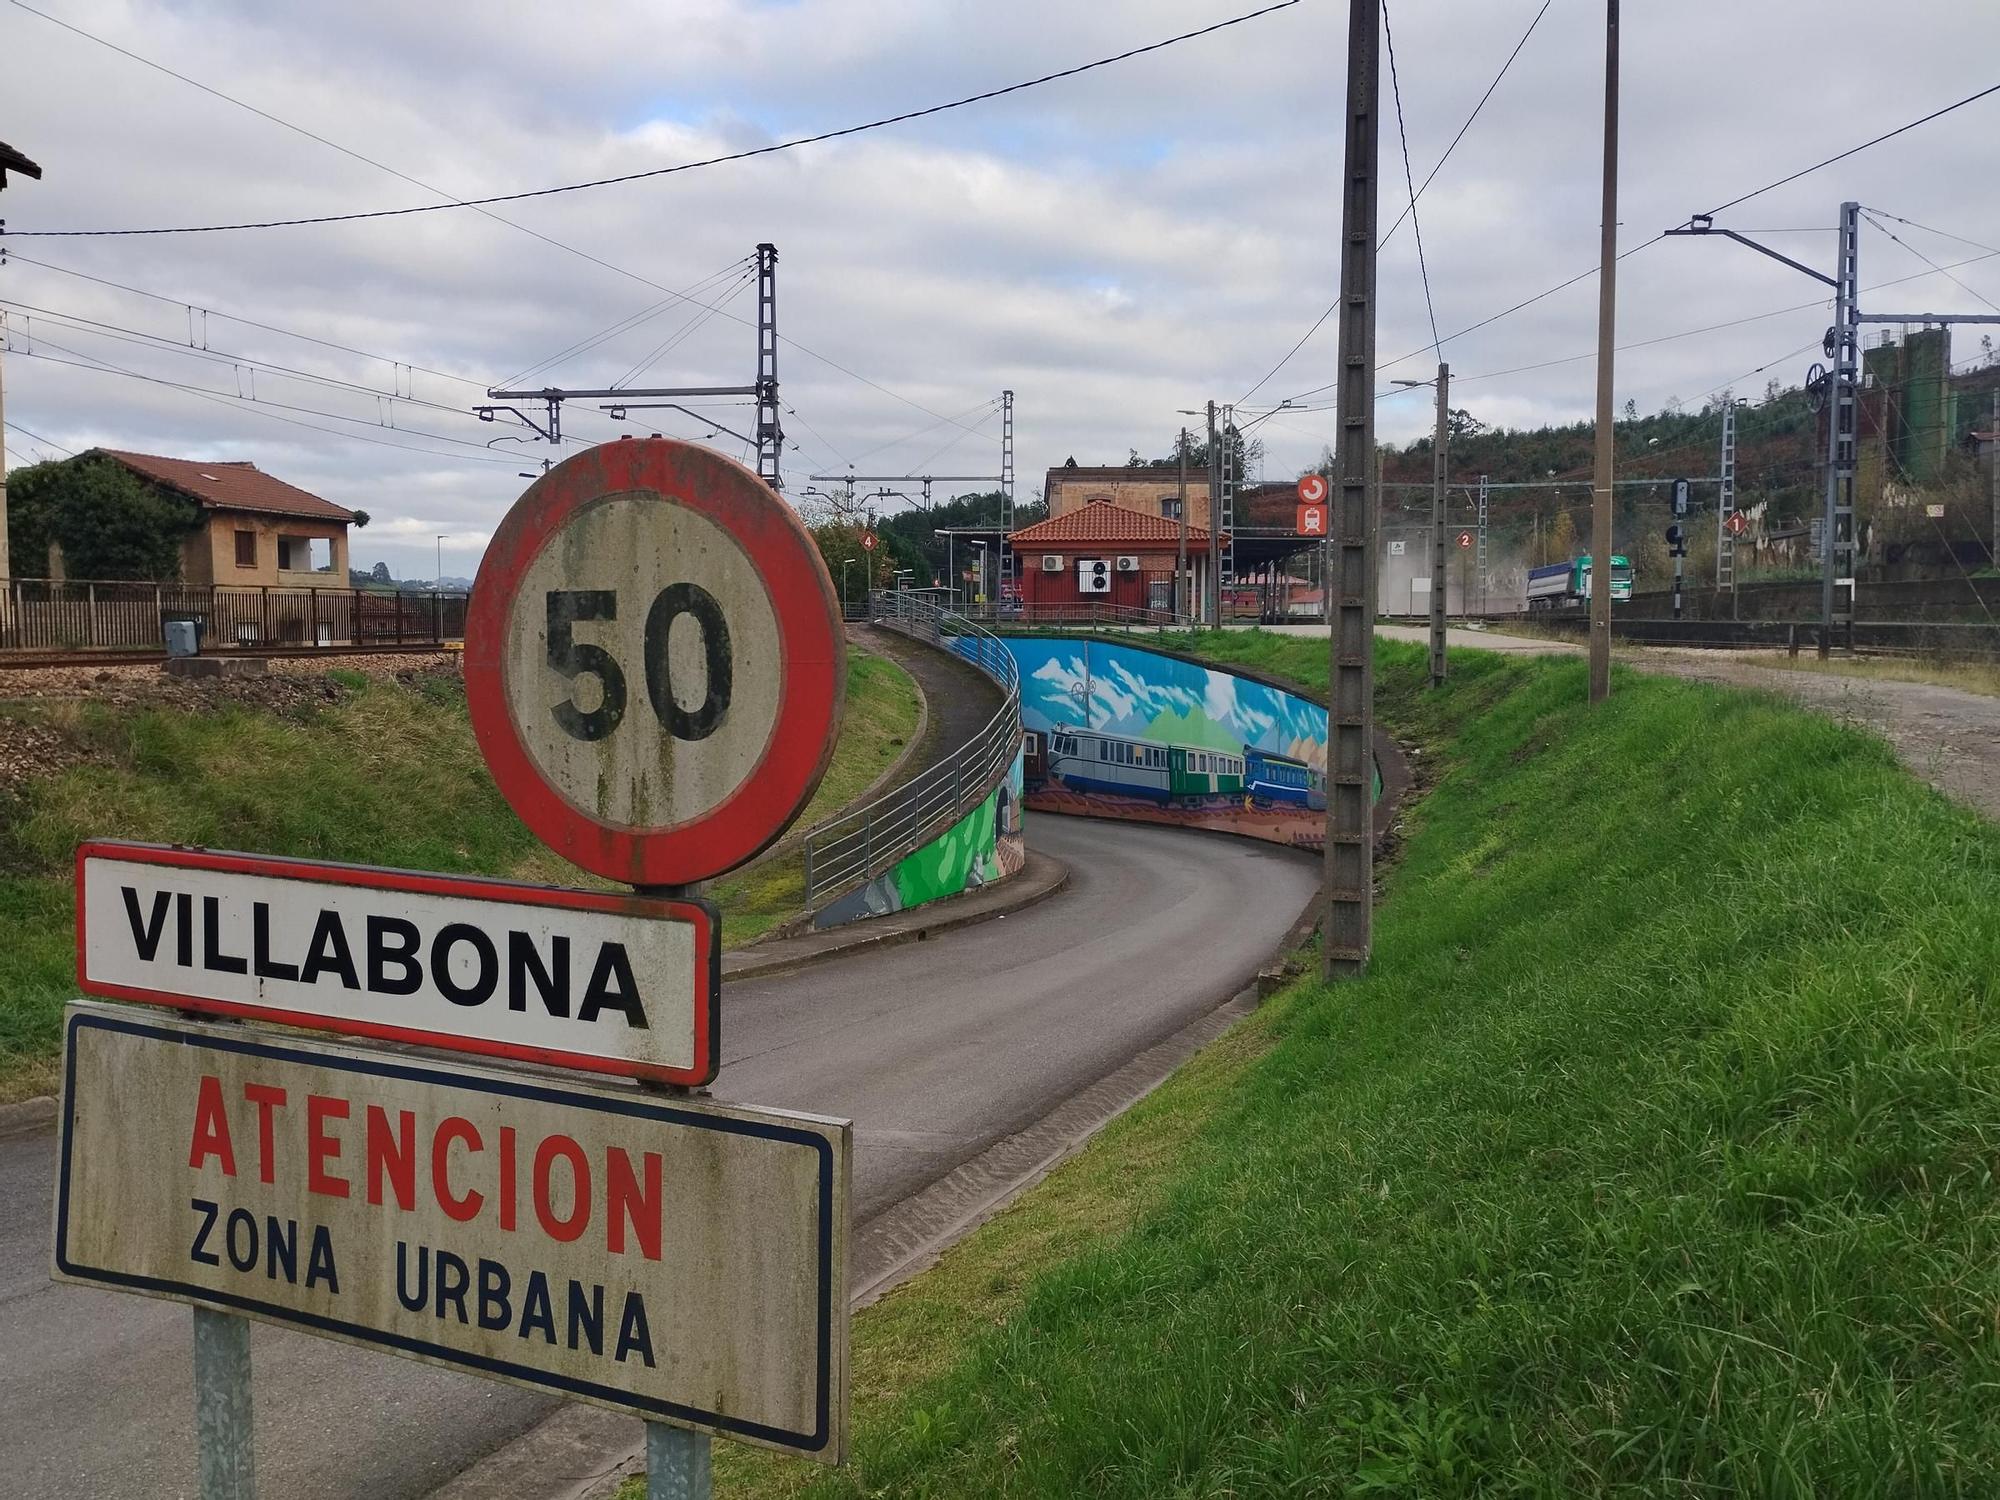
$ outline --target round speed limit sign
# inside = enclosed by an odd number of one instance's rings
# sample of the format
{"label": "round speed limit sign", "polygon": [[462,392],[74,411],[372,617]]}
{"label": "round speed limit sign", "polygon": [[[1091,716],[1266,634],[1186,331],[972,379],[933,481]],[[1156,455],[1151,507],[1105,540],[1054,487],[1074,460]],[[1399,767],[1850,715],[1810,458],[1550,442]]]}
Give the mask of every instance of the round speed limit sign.
{"label": "round speed limit sign", "polygon": [[831,755],[845,684],[845,642],[832,584],[811,538],[792,511],[750,470],[707,449],[674,440],[633,438],[607,443],[565,461],[533,484],[507,513],[482,562],[466,622],[465,670],[469,707],[478,744],[503,794],[532,831],[563,857],[600,876],[640,885],[689,883],[749,860],[778,836],[811,798]]}

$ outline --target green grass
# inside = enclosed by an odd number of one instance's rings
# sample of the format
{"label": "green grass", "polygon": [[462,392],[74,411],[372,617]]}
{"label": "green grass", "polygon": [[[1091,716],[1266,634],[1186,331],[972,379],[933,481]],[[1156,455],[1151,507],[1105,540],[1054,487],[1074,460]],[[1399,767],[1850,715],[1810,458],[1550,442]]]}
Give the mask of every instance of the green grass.
{"label": "green grass", "polygon": [[[1610,705],[1586,710],[1583,662],[1460,653],[1442,693],[1424,688],[1422,648],[1384,643],[1377,652],[1383,716],[1436,776],[1386,884],[1370,976],[1339,989],[1297,984],[1232,1035],[1229,1060],[1178,1080],[917,1282],[858,1320],[856,1461],[838,1474],[729,1453],[721,1493],[931,1496],[1987,1495],[2000,1492],[2000,1220],[1992,1205],[2000,1129],[2000,832],[1907,777],[1881,743],[1767,697],[1620,672]],[[1195,646],[1303,682],[1324,681],[1322,642],[1234,633]],[[1067,1192],[1072,1237],[1009,1247],[1010,1224]],[[1164,1121],[1181,1133],[1164,1153],[1150,1136]]]}
{"label": "green grass", "polygon": [[[605,886],[544,849],[515,817],[493,785],[472,738],[461,687],[455,678],[423,678],[412,684],[338,672],[339,701],[287,717],[235,704],[196,714],[162,707],[135,711],[91,704],[10,705],[8,711],[55,723],[90,758],[0,799],[0,1101],[43,1091],[52,1085],[61,1009],[74,992],[73,857],[76,844],[89,836],[175,842],[438,871],[497,874],[569,885]],[[914,683],[893,663],[857,650],[849,653],[849,689],[841,739],[814,806],[854,794],[893,762],[917,717]],[[745,941],[795,909],[801,893],[753,873],[716,891],[728,942]]]}

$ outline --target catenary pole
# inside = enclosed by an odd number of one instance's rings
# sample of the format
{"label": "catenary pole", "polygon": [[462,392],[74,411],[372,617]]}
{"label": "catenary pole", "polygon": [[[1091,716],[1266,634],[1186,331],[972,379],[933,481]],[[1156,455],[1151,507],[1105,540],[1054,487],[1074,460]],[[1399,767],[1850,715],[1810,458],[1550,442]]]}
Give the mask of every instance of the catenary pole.
{"label": "catenary pole", "polygon": [[1211,399],[1207,403],[1209,524],[1208,575],[1204,604],[1210,628],[1221,628],[1221,614],[1219,524],[1220,467],[1216,423],[1216,403]]}
{"label": "catenary pole", "polygon": [[1607,699],[1610,691],[1610,651],[1613,500],[1615,273],[1617,250],[1617,186],[1619,50],[1619,0],[1606,0],[1605,96],[1595,459],[1594,464],[1589,657],[1589,696],[1592,703]]}
{"label": "catenary pole", "polygon": [[1378,568],[1376,555],[1378,472],[1374,441],[1375,303],[1380,0],[1350,0],[1341,229],[1337,397],[1339,459],[1334,524],[1331,623],[1326,817],[1322,877],[1322,978],[1360,977],[1366,970],[1372,941],[1373,636]]}
{"label": "catenary pole", "polygon": [[1432,508],[1432,586],[1429,604],[1430,679],[1433,687],[1442,686],[1446,676],[1447,600],[1447,570],[1449,553],[1446,532],[1446,510],[1449,379],[1449,366],[1441,361],[1436,378],[1436,414],[1433,455],[1434,463]]}
{"label": "catenary pole", "polygon": [[1173,611],[1178,616],[1190,614],[1184,592],[1187,587],[1189,521],[1188,517],[1187,460],[1188,436],[1184,425],[1180,430],[1177,446],[1178,474],[1178,555],[1173,596]]}

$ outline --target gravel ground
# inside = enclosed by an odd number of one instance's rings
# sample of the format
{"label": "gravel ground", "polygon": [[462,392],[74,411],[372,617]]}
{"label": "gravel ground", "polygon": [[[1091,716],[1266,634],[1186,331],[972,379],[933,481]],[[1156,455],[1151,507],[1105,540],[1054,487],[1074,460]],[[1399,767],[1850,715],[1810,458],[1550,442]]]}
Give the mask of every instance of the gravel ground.
{"label": "gravel ground", "polygon": [[1842,722],[1868,729],[1886,738],[1903,764],[1927,783],[1993,819],[2000,819],[2000,699],[1939,685],[1791,670],[1742,662],[1725,653],[1653,648],[1641,654],[1620,653],[1621,660],[1640,669],[1698,681],[1752,688],[1781,694]]}

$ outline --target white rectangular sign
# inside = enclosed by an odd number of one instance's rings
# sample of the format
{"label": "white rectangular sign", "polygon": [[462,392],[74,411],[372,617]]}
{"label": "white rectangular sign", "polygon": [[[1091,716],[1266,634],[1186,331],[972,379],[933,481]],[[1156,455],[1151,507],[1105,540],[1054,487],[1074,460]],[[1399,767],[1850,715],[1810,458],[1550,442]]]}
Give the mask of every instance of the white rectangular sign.
{"label": "white rectangular sign", "polygon": [[78,981],[89,994],[686,1084],[706,1084],[719,1066],[719,946],[714,908],[704,902],[556,889],[499,881],[160,846],[100,842],[81,845],[77,858]]}
{"label": "white rectangular sign", "polygon": [[53,1262],[56,1279],[195,1303],[683,1425],[838,1463],[847,1430],[847,1262],[851,1131],[848,1123],[584,1084],[84,1001],[68,1010]]}

